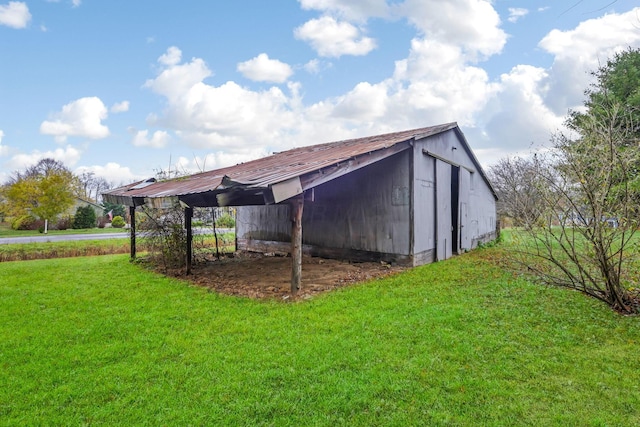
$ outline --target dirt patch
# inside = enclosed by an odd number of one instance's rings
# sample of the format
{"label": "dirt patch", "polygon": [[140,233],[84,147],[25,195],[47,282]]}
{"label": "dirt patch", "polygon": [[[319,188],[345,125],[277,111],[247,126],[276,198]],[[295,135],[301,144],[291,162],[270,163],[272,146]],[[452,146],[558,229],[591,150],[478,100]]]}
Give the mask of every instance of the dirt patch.
{"label": "dirt patch", "polygon": [[299,299],[307,299],[318,294],[351,284],[397,273],[406,268],[382,263],[358,263],[304,256],[302,270],[302,288],[294,299],[290,292],[291,268],[291,257],[269,256],[251,253],[237,253],[230,257],[198,263],[192,266],[192,274],[187,276],[182,272],[174,272],[175,275],[201,286],[209,288],[223,294],[242,296],[260,299],[268,298],[284,300]]}

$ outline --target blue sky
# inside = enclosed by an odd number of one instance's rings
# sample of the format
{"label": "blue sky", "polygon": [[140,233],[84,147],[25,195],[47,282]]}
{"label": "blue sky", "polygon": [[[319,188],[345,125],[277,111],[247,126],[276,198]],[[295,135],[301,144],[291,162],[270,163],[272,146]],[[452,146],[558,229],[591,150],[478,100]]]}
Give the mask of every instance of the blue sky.
{"label": "blue sky", "polygon": [[547,144],[552,133],[560,129],[568,109],[580,107],[584,89],[589,85],[589,72],[616,52],[630,47],[640,47],[640,8],[634,0],[581,0],[515,1],[505,0],[284,0],[192,1],[0,0],[0,182],[4,182],[12,171],[20,170],[47,156],[62,161],[74,172],[92,172],[117,185],[153,176],[158,169],[191,172],[231,165],[294,147],[457,121],[482,164],[489,165],[504,156],[526,153],[532,147]]}

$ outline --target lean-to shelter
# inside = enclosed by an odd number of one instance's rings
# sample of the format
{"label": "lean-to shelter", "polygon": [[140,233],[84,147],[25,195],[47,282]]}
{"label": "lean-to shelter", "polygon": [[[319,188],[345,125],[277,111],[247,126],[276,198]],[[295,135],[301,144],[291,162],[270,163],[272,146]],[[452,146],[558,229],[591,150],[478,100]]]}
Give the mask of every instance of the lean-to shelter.
{"label": "lean-to shelter", "polygon": [[[105,192],[103,196],[105,201],[129,206],[133,219],[136,207],[144,205],[156,208],[169,207],[179,202],[185,207],[187,234],[190,241],[190,219],[194,207],[237,206],[236,235],[239,250],[284,251],[292,254],[292,293],[299,289],[302,252],[322,256],[358,260],[377,260],[414,266],[447,258],[475,247],[478,243],[494,239],[496,235],[495,192],[457,124],[449,123],[442,125],[296,148],[242,164],[164,181],[141,181]],[[135,256],[135,224],[132,224],[132,256]],[[187,264],[188,272],[191,264],[189,246]]]}

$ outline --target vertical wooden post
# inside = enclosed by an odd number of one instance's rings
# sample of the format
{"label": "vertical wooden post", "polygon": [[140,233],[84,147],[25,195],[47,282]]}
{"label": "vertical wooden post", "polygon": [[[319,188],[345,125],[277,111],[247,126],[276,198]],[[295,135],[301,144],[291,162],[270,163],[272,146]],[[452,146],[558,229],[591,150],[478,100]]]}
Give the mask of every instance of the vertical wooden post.
{"label": "vertical wooden post", "polygon": [[302,219],[304,203],[304,199],[302,196],[298,196],[290,201],[290,209],[292,225],[291,240],[292,273],[291,282],[291,292],[294,296],[301,287],[302,263]]}
{"label": "vertical wooden post", "polygon": [[185,207],[185,224],[187,245],[186,250],[186,273],[187,275],[191,274],[192,260],[192,242],[193,238],[192,229],[192,225],[193,207]]}
{"label": "vertical wooden post", "polygon": [[129,206],[130,224],[130,259],[133,261],[136,257],[136,221],[135,210],[136,210],[135,206]]}

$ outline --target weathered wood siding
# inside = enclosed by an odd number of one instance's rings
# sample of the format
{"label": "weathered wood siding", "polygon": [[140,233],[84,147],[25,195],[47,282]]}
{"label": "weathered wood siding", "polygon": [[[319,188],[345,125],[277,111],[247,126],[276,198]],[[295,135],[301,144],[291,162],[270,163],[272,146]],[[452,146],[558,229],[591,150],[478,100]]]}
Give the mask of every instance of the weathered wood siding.
{"label": "weathered wood siding", "polygon": [[[403,258],[410,256],[410,210],[411,206],[410,165],[411,150],[406,150],[367,167],[353,172],[315,188],[314,201],[305,202],[303,217],[303,243],[314,247],[331,248],[338,254],[348,255],[349,251],[387,254],[386,259]],[[290,242],[289,206],[283,205],[244,207],[238,208],[237,228],[240,249],[252,249],[253,241]]]}
{"label": "weathered wood siding", "polygon": [[[495,238],[495,198],[456,132],[452,130],[417,141],[412,148],[319,186],[315,188],[315,200],[305,202],[303,217],[303,248],[305,253],[355,259],[380,259],[418,265],[444,259],[473,248],[479,243]],[[238,208],[237,225],[238,247],[244,250],[276,251],[289,252],[291,224],[288,204]]]}

